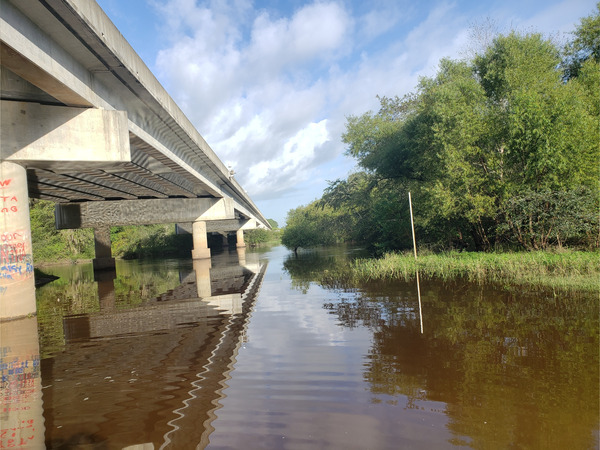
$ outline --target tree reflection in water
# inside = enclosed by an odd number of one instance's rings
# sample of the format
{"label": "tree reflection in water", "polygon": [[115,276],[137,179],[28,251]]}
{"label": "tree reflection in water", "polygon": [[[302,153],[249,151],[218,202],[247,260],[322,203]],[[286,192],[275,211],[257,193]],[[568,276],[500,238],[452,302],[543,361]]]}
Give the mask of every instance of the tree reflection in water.
{"label": "tree reflection in water", "polygon": [[406,396],[406,408],[422,408],[423,400],[443,402],[443,411],[451,419],[448,426],[454,437],[451,443],[479,448],[591,448],[598,444],[599,399],[599,314],[597,296],[573,293],[566,296],[486,285],[428,280],[421,283],[425,333],[421,335],[415,283],[396,282],[350,285],[330,282],[325,274],[344,262],[338,255],[321,257],[317,251],[287,259],[284,266],[297,288],[306,291],[312,282],[339,292],[339,301],[324,303],[323,308],[336,317],[340,325],[348,328],[367,327],[372,331],[373,343],[365,363],[364,375],[376,402],[395,402],[399,396]]}

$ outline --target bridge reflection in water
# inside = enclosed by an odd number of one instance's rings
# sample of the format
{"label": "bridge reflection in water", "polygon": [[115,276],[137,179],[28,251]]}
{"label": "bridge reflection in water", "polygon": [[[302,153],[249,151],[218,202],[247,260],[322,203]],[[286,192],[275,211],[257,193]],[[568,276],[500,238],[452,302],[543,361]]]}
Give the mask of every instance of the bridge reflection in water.
{"label": "bridge reflection in water", "polygon": [[[64,347],[51,357],[42,359],[41,370],[46,446],[53,448],[178,448],[204,447],[212,430],[211,422],[215,419],[239,348],[244,342],[245,329],[268,263],[258,260],[257,254],[249,255],[253,260],[247,261],[242,249],[233,262],[225,255],[179,268],[179,285],[134,307],[121,308],[123,280],[117,266],[117,279],[98,280],[99,311],[89,313],[63,316]],[[115,284],[121,289],[115,295]]]}

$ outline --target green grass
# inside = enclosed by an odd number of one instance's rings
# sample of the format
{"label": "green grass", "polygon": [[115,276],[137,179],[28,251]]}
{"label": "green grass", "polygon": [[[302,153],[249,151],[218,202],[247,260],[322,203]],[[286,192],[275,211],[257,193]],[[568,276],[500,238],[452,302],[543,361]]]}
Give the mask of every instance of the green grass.
{"label": "green grass", "polygon": [[476,282],[494,282],[543,287],[562,290],[600,291],[600,253],[573,251],[550,252],[538,251],[536,252],[508,253],[487,253],[451,252],[439,254],[422,254],[416,262],[412,253],[397,254],[390,253],[379,259],[363,259],[354,261],[349,270],[349,277],[355,281],[388,280],[399,279],[408,280],[413,278],[417,269],[421,277],[426,278],[452,279],[461,278]]}

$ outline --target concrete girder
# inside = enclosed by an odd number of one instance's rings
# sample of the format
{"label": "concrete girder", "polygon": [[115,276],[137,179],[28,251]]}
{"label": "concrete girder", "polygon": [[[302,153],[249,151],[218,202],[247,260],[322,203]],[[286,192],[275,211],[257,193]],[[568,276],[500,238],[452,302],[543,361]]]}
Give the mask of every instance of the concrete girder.
{"label": "concrete girder", "polygon": [[[36,86],[30,83],[10,70],[6,66],[2,66],[2,70],[0,70],[0,98],[13,101],[23,101],[39,103],[49,105],[53,104],[55,105],[66,106],[59,101]],[[2,45],[0,42],[0,58]]]}
{"label": "concrete girder", "polygon": [[104,225],[114,226],[119,225],[137,225],[165,223],[208,221],[225,220],[234,218],[233,200],[229,198],[216,199],[210,198],[187,199],[183,198],[171,199],[123,200],[112,201],[57,204],[55,212],[57,229],[92,228]]}
{"label": "concrete girder", "polygon": [[[207,222],[207,232],[218,233],[236,232],[241,229],[246,230],[258,228],[257,221],[253,219],[231,219],[227,220],[211,221]],[[191,223],[177,223],[178,231],[185,233],[192,233],[192,228]]]}
{"label": "concrete girder", "polygon": [[[68,87],[65,82],[52,76],[48,76],[47,72],[41,67],[35,64],[21,53],[7,45],[3,42],[2,35],[0,35],[0,58],[2,65],[40,89],[52,97],[66,105],[73,106],[90,107],[93,105],[83,97]],[[0,25],[0,29],[4,28]]]}

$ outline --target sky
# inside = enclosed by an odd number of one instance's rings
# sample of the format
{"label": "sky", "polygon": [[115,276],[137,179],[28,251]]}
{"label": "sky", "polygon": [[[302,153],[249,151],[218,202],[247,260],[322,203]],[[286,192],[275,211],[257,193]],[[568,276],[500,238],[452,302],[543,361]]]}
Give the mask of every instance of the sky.
{"label": "sky", "polygon": [[223,162],[234,170],[236,179],[248,193],[266,218],[275,219],[281,227],[289,210],[318,199],[331,181],[346,178],[356,168],[356,161],[346,155],[342,138],[348,117],[379,110],[378,96],[402,96],[415,90],[420,77],[434,76],[441,58],[465,59],[473,48],[473,30],[484,28],[506,33],[513,29],[523,32],[539,32],[559,42],[566,41],[581,19],[594,11],[596,0],[457,0],[453,1],[357,0],[321,1],[279,0],[97,0],[102,8]]}

